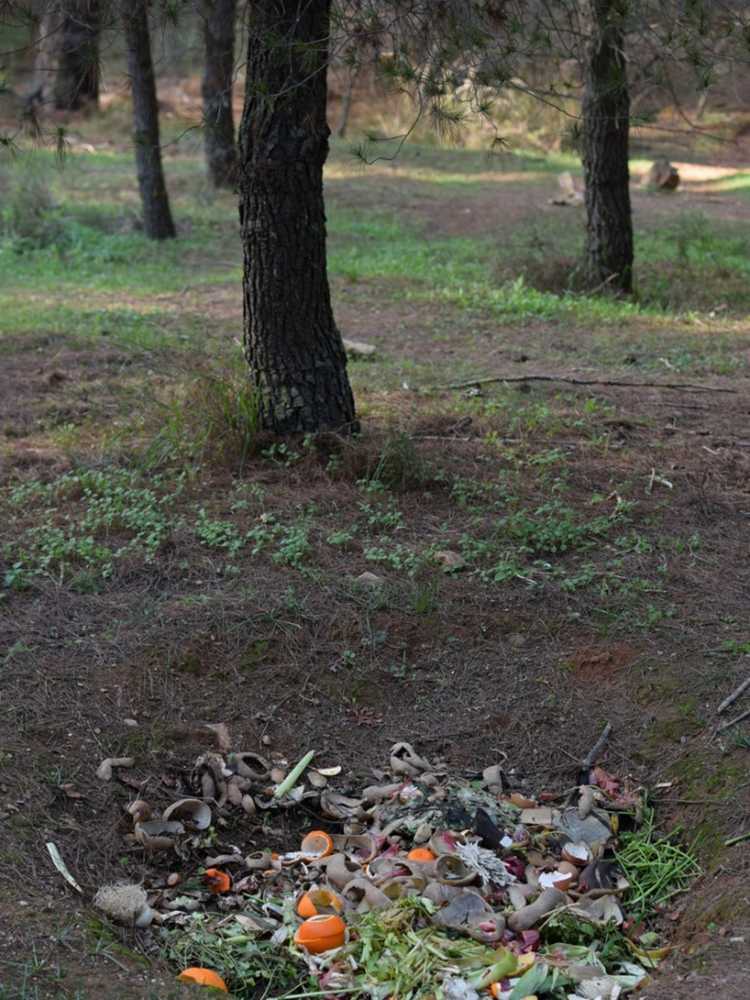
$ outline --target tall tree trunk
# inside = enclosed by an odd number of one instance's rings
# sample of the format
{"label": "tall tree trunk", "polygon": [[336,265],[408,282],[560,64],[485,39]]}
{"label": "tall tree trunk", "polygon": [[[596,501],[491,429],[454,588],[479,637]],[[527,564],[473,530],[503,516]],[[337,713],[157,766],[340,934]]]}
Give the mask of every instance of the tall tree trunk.
{"label": "tall tree trunk", "polygon": [[77,110],[87,104],[97,105],[99,96],[99,39],[101,24],[100,0],[65,0],[62,6],[62,20],[59,41],[59,56],[54,88],[54,103],[56,108],[62,110]]}
{"label": "tall tree trunk", "polygon": [[56,75],[59,64],[60,48],[60,40],[62,32],[62,18],[58,9],[52,8],[40,7],[37,16],[37,26],[34,31],[32,40],[34,59],[32,84],[26,97],[29,108],[36,108],[46,104],[54,90]]}
{"label": "tall tree trunk", "polygon": [[232,101],[234,66],[235,25],[237,0],[202,0],[203,29],[205,46],[205,63],[202,87],[204,118],[206,160],[210,179],[215,187],[233,187],[237,178],[237,151],[235,143]]}
{"label": "tall tree trunk", "polygon": [[629,95],[624,47],[624,21],[629,0],[589,0],[591,16],[591,37],[586,61],[583,102],[583,161],[586,189],[587,228],[584,265],[586,280],[590,288],[625,293],[632,292],[633,260],[633,239],[628,163],[630,116]]}
{"label": "tall tree trunk", "polygon": [[148,19],[148,0],[120,0],[124,27],[133,102],[135,151],[138,180],[142,203],[145,234],[154,239],[174,238],[176,234],[171,214],[162,165],[157,98]]}
{"label": "tall tree trunk", "polygon": [[329,129],[326,120],[326,76],[330,0],[269,0],[250,6],[246,96],[240,131],[240,215],[244,254],[244,348],[257,391],[262,426],[277,433],[314,432],[328,429],[349,430],[355,427],[355,414],[342,340],[333,318],[326,267],[326,235],[323,193],[323,168],[328,152]]}

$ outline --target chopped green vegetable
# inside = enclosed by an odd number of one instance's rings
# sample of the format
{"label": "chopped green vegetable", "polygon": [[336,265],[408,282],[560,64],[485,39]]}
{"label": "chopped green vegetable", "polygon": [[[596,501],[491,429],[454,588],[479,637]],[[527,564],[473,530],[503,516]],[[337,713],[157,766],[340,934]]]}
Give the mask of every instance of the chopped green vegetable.
{"label": "chopped green vegetable", "polygon": [[616,852],[616,858],[630,886],[626,899],[628,910],[638,917],[642,917],[674,896],[686,890],[692,880],[700,874],[701,870],[692,852],[674,843],[672,837],[658,837],[654,829],[654,813],[652,809],[645,809],[642,826],[635,832],[622,835],[623,848]]}

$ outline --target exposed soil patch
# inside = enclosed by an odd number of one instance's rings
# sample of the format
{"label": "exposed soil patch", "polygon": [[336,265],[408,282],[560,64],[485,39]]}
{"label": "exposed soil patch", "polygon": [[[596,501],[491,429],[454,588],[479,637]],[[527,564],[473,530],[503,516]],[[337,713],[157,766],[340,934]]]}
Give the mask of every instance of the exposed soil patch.
{"label": "exposed soil patch", "polygon": [[639,650],[625,643],[604,647],[595,645],[579,648],[567,662],[577,680],[583,684],[606,683],[616,680],[621,672],[633,664],[640,654]]}
{"label": "exposed soil patch", "polygon": [[41,335],[34,338],[2,339],[3,356],[0,371],[0,431],[7,440],[22,439],[66,425],[82,424],[93,413],[114,412],[121,404],[122,395],[131,381],[142,376],[142,369],[132,354],[93,343],[84,347],[70,347],[68,339],[55,335]]}

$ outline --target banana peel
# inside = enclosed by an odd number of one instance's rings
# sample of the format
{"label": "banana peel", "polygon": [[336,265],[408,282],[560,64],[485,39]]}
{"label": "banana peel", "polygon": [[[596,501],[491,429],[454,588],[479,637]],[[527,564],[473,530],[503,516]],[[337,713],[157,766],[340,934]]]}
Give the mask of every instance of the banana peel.
{"label": "banana peel", "polygon": [[657,948],[643,948],[629,939],[625,938],[626,945],[631,952],[641,963],[645,968],[656,968],[660,962],[664,960],[672,950],[672,946],[665,946]]}

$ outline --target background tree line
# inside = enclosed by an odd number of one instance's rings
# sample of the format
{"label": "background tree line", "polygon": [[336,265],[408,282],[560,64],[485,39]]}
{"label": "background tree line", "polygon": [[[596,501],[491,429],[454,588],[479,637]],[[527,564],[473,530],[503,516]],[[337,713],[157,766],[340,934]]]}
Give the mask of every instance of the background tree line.
{"label": "background tree line", "polygon": [[[244,349],[256,390],[260,423],[281,434],[356,429],[356,416],[342,341],[333,316],[327,277],[323,169],[328,152],[327,73],[332,60],[349,68],[351,81],[364,69],[413,101],[413,118],[400,140],[406,140],[414,124],[428,119],[436,129],[460,128],[467,115],[491,117],[497,95],[521,91],[553,105],[575,93],[578,108],[570,116],[570,134],[581,155],[585,184],[586,234],[582,273],[586,289],[627,296],[633,288],[633,235],[629,188],[629,136],[636,117],[631,106],[631,76],[636,75],[640,87],[670,87],[675,66],[690,74],[697,95],[706,95],[720,66],[745,62],[750,38],[748,4],[701,0],[446,0],[430,3],[417,0],[269,0],[263,3],[211,0],[12,0],[1,9],[5,24],[25,24],[34,58],[34,84],[24,96],[24,128],[42,128],[47,108],[69,111],[97,108],[105,48],[115,40],[125,51],[133,109],[133,139],[145,234],[157,240],[176,237],[163,169],[152,35],[165,23],[199,23],[203,46],[203,125],[208,176],[215,186],[237,188],[244,257]],[[245,75],[244,109],[236,135],[232,112],[233,86]],[[576,65],[577,85],[561,90],[559,68],[565,62]],[[237,46],[238,25],[243,28],[244,51]],[[638,73],[630,71],[636,51]]]}

